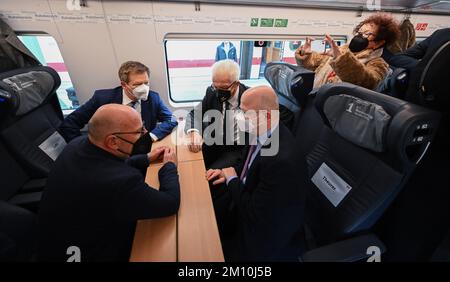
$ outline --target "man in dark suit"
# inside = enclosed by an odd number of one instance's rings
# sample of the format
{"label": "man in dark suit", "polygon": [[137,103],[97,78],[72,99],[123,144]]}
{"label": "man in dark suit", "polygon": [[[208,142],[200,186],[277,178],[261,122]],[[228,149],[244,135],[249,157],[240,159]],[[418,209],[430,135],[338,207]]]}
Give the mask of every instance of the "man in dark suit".
{"label": "man in dark suit", "polygon": [[249,88],[239,82],[240,70],[239,65],[235,62],[231,60],[222,60],[214,64],[212,68],[212,85],[206,89],[206,93],[201,103],[199,104],[188,114],[185,126],[185,131],[190,139],[189,150],[193,152],[197,152],[203,149],[203,155],[206,168],[221,168],[235,165],[240,161],[241,151],[243,147],[240,143],[244,144],[240,137],[235,116],[240,110],[240,102],[242,93]]}
{"label": "man in dark suit", "polygon": [[[129,61],[122,64],[118,72],[121,83],[121,86],[111,89],[104,89],[95,91],[93,97],[80,107],[66,117],[60,128],[60,132],[66,140],[68,142],[81,135],[80,130],[84,127],[95,112],[100,106],[111,103],[127,105],[134,108],[140,113],[145,126],[154,142],[163,138],[170,133],[177,124],[175,119],[169,109],[165,106],[158,93],[149,90],[149,71],[148,67],[139,62]],[[162,122],[158,125],[157,126],[157,122]]]}
{"label": "man in dark suit", "polygon": [[290,132],[279,120],[278,103],[276,93],[268,86],[258,86],[248,90],[242,95],[241,108],[244,112],[246,129],[253,137],[243,154],[244,158],[237,168],[212,169],[207,171],[206,178],[215,185],[226,183],[226,189],[229,200],[229,221],[223,224],[235,223],[227,226],[226,234],[222,234],[222,239],[225,257],[229,261],[274,261],[297,260],[302,248],[301,232],[303,224],[304,190],[307,185],[305,178],[300,176],[306,173],[306,164],[297,151],[295,140]]}
{"label": "man in dark suit", "polygon": [[[450,40],[450,28],[444,28],[446,29],[437,30],[430,36],[426,39],[416,44],[412,47],[408,49],[403,53],[397,54],[391,57],[389,62],[392,66],[404,68],[410,70],[414,69],[418,65],[421,60],[429,60],[436,52],[440,47]],[[418,72],[422,72],[424,67],[423,68]]]}
{"label": "man in dark suit", "polygon": [[[66,261],[71,255],[69,247],[78,248],[81,261],[111,261],[128,260],[130,253],[136,220],[161,217],[175,214],[178,210],[180,199],[179,183],[176,165],[176,157],[173,149],[168,148],[156,149],[150,153],[133,155],[142,144],[142,140],[149,140],[139,114],[133,109],[125,105],[109,104],[99,108],[88,123],[88,136],[78,137],[68,144],[56,161],[47,181],[47,186],[41,202],[39,214],[39,234],[38,259],[44,261]],[[142,172],[150,163],[162,156],[164,165],[159,171],[160,190],[156,190],[145,183],[145,176]]]}
{"label": "man in dark suit", "polygon": [[[418,93],[422,90],[422,77],[425,71],[427,71],[428,64],[438,52],[438,50],[450,41],[450,28],[445,28],[434,32],[430,37],[410,48],[403,53],[395,55],[391,59],[391,64],[397,67],[406,68],[409,72],[409,83],[407,91],[405,95],[405,100],[422,105],[443,111],[448,111],[448,103],[450,100],[448,95],[448,82],[446,81],[447,75],[446,71],[434,71],[437,73],[427,74],[433,76],[432,91],[428,85],[427,92],[433,93],[434,99],[428,100]],[[446,69],[448,66],[442,58],[440,62],[433,61],[433,65],[440,64],[440,69]]]}

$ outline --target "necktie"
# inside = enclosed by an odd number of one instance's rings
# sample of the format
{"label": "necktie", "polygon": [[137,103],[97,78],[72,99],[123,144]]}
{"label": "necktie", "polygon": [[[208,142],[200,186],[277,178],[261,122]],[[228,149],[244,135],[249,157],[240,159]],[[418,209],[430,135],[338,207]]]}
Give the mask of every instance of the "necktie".
{"label": "necktie", "polygon": [[257,145],[250,145],[248,155],[243,167],[240,177],[240,180],[244,181],[243,180],[246,176],[248,169],[249,163],[252,156],[252,155],[256,149]]}
{"label": "necktie", "polygon": [[223,144],[226,145],[227,127],[228,115],[227,113],[229,109],[229,105],[228,101],[225,101],[224,104],[223,122]]}
{"label": "necktie", "polygon": [[136,109],[137,101],[131,101],[131,102],[127,104],[129,106],[135,109]]}

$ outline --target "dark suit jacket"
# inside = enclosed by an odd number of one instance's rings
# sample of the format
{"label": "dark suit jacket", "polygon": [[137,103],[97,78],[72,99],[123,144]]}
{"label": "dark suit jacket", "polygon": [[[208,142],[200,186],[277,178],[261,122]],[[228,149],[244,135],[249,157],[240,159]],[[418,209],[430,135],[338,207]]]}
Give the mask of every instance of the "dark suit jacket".
{"label": "dark suit jacket", "polygon": [[[66,140],[67,142],[81,135],[80,130],[86,125],[97,109],[103,105],[113,103],[122,104],[123,97],[122,90],[120,86],[113,89],[108,89],[96,90],[92,98],[65,118],[65,119],[60,128],[60,132]],[[148,131],[151,132],[160,139],[171,133],[172,129],[177,126],[177,123],[169,109],[165,106],[158,93],[151,91],[150,92],[147,100],[141,102],[141,113],[142,119]],[[162,122],[157,126],[157,121]]]}
{"label": "dark suit jacket", "polygon": [[[261,156],[261,151],[255,158],[247,173],[246,183],[241,182],[239,178],[232,179],[228,184],[228,192],[231,196],[234,216],[236,223],[233,238],[230,244],[225,247],[225,254],[228,260],[235,261],[274,261],[297,260],[302,248],[302,239],[300,235],[303,226],[304,190],[307,186],[306,178],[301,176],[307,175],[306,165],[297,150],[294,137],[286,127],[280,123],[278,127],[279,137],[279,149],[278,154],[271,156]],[[243,153],[241,167],[246,160],[248,152],[248,147]],[[240,166],[237,171],[239,177],[241,171]],[[266,145],[262,147],[267,149],[271,145]]]}
{"label": "dark suit jacket", "polygon": [[403,53],[397,54],[393,56],[389,59],[389,64],[398,67],[407,68],[405,69],[411,70],[415,68],[422,59],[428,61],[436,52],[442,45],[450,40],[450,28],[446,28],[439,30],[435,31],[431,36],[408,49]]}
{"label": "dark suit jacket", "polygon": [[[211,87],[208,87],[205,95],[201,103],[200,103],[188,114],[186,118],[185,131],[190,130],[188,129],[194,128],[202,132],[205,128],[215,122],[213,117],[210,122],[202,122],[205,118],[205,113],[210,110],[216,110],[222,113],[223,111],[223,104],[219,100],[216,95],[211,89]],[[241,96],[249,87],[243,84],[239,84],[238,101],[238,105],[240,105]]]}
{"label": "dark suit jacket", "polygon": [[[423,41],[418,43],[401,54],[396,55],[391,58],[391,62],[396,66],[405,68],[409,70],[409,82],[408,89],[405,95],[406,100],[414,103],[428,106],[434,108],[439,108],[443,105],[436,101],[430,103],[424,100],[421,95],[419,95],[421,77],[428,63],[436,53],[446,42],[450,41],[450,28],[442,29],[435,32],[429,37]],[[436,89],[441,89],[444,93],[447,85],[445,80],[436,79],[434,87]],[[439,97],[439,94],[435,95]]]}
{"label": "dark suit jacket", "polygon": [[[159,191],[149,187],[139,169],[149,164],[146,155],[141,155],[126,161],[118,158],[92,144],[87,137],[83,136],[75,139],[67,145],[56,161],[52,170],[49,175],[46,189],[41,202],[39,214],[39,260],[67,261],[66,249],[70,246],[78,246],[81,251],[81,261],[112,261],[128,259],[136,222],[139,219],[144,219],[168,216],[176,213],[179,206],[180,196],[177,169],[173,163],[167,163],[160,169],[159,174],[160,187]],[[132,165],[141,166],[135,169]]]}

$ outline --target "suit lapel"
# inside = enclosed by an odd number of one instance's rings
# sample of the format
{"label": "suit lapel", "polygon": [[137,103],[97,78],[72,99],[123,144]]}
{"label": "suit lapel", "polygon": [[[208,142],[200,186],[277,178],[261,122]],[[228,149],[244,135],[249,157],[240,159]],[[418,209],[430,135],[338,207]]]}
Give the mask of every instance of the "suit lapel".
{"label": "suit lapel", "polygon": [[114,92],[112,99],[112,103],[122,104],[123,102],[123,91],[121,86],[115,88],[113,94]]}
{"label": "suit lapel", "polygon": [[[253,161],[247,172],[246,186],[251,187],[251,183],[254,178],[253,176],[257,171],[260,163],[262,159],[261,153],[261,149],[262,150],[270,148],[271,144],[266,142],[266,144],[264,144],[259,152],[258,152]],[[280,122],[274,132],[275,134],[276,130],[279,137],[281,128],[279,128],[283,126]],[[248,156],[249,146],[247,146],[245,155],[245,158]],[[245,159],[244,158],[244,161],[245,163]]]}
{"label": "suit lapel", "polygon": [[151,121],[150,120],[150,112],[151,114],[150,108],[152,105],[150,94],[149,93],[148,99],[145,101],[141,101],[141,115],[142,119],[148,127],[149,126],[150,126]]}

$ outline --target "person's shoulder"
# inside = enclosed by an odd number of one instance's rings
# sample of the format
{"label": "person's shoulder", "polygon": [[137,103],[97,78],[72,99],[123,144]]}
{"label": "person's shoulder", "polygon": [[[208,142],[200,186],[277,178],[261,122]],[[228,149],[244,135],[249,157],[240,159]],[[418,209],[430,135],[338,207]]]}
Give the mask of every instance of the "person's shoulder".
{"label": "person's shoulder", "polygon": [[158,92],[151,90],[149,92],[149,96],[147,100],[148,101],[157,101],[161,100],[160,95]]}
{"label": "person's shoulder", "polygon": [[273,132],[271,138],[271,143],[270,145],[272,150],[275,150],[276,154],[273,155],[273,162],[282,163],[287,163],[291,162],[293,158],[297,155],[297,151],[296,141],[294,136],[291,132],[284,124],[280,122],[276,129]]}
{"label": "person's shoulder", "polygon": [[68,143],[66,145],[56,160],[56,164],[59,161],[61,161],[67,158],[72,158],[72,156],[81,150],[82,150],[83,146],[85,146],[88,138],[86,135],[82,135],[73,139]]}
{"label": "person's shoulder", "polygon": [[450,36],[450,28],[445,28],[437,30],[429,37],[432,37],[440,35],[445,35]]}
{"label": "person's shoulder", "polygon": [[206,99],[208,101],[212,99],[216,99],[218,97],[214,94],[216,93],[212,91],[210,86],[208,86],[205,91],[205,94],[204,99]]}
{"label": "person's shoulder", "polygon": [[97,98],[98,99],[102,99],[114,97],[114,96],[122,94],[122,88],[121,86],[117,86],[119,87],[105,89],[101,89],[95,90],[93,97]]}
{"label": "person's shoulder", "polygon": [[240,85],[244,91],[250,88],[252,87],[245,85],[247,84],[241,83],[240,84]]}

